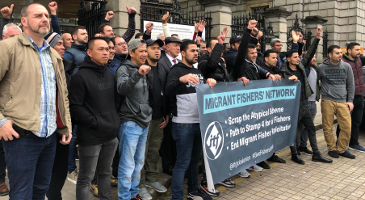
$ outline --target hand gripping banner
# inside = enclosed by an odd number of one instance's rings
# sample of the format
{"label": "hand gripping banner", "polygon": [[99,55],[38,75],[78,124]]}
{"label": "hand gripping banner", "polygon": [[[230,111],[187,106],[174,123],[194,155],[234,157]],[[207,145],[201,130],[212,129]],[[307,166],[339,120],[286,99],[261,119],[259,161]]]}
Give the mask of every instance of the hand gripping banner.
{"label": "hand gripping banner", "polygon": [[291,80],[283,79],[280,81],[264,80],[250,81],[245,87],[242,82],[219,83],[211,90],[207,84],[201,85],[196,88],[197,94],[204,159],[209,191],[214,191],[214,184],[224,180],[257,163],[265,160],[272,156],[273,153],[282,149],[287,146],[294,146],[296,135],[299,106],[301,86],[300,82],[294,82]]}

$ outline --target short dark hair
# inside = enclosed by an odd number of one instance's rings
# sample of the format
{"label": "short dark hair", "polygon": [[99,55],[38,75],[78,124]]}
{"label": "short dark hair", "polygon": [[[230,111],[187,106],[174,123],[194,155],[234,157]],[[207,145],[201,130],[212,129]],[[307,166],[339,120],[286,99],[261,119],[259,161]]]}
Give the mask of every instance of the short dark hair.
{"label": "short dark hair", "polygon": [[247,46],[247,49],[256,49],[256,45],[255,45],[251,43],[250,42]]}
{"label": "short dark hair", "polygon": [[108,42],[108,38],[102,37],[92,37],[94,38],[90,38],[88,41],[87,45],[87,49],[92,49],[94,45],[94,41],[97,40],[102,40],[106,42],[107,44]]}
{"label": "short dark hair", "polygon": [[104,37],[104,39],[105,39],[108,44],[110,41],[115,45],[115,39],[113,38]]}
{"label": "short dark hair", "polygon": [[107,26],[111,26],[110,23],[102,23],[98,28],[98,32],[101,33],[105,34],[104,33],[104,27]]}
{"label": "short dark hair", "polygon": [[218,39],[210,39],[206,44],[206,48],[211,48],[212,44],[212,42],[213,40],[217,40]]}
{"label": "short dark hair", "polygon": [[196,43],[192,40],[189,40],[182,42],[180,47],[180,51],[182,51],[186,52],[186,50],[187,50],[189,45],[191,44],[195,44],[196,46]]}
{"label": "short dark hair", "polygon": [[337,45],[331,45],[328,49],[328,53],[333,53],[333,50],[336,49],[342,49]]}
{"label": "short dark hair", "polygon": [[71,38],[73,35],[77,35],[79,29],[86,29],[86,27],[84,26],[77,26],[71,30]]}
{"label": "short dark hair", "polygon": [[286,58],[291,58],[294,53],[298,53],[298,51],[295,51],[291,50],[286,53]]}
{"label": "short dark hair", "polygon": [[360,44],[355,42],[352,42],[348,44],[347,47],[347,53],[349,49],[351,50],[356,46],[360,46]]}
{"label": "short dark hair", "polygon": [[180,37],[177,35],[179,34],[172,34],[171,37],[176,36]]}
{"label": "short dark hair", "polygon": [[264,57],[269,57],[271,53],[273,53],[277,54],[278,52],[272,49],[268,49],[270,50],[266,50],[264,53]]}
{"label": "short dark hair", "polygon": [[140,36],[144,36],[143,35],[142,33],[138,33],[135,35],[135,39],[139,39]]}

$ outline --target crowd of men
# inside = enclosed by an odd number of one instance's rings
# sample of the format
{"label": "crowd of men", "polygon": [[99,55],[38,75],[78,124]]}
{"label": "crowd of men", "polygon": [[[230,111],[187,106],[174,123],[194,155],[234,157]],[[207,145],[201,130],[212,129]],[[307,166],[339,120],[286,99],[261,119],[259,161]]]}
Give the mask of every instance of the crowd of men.
{"label": "crowd of men", "polygon": [[[205,21],[195,22],[195,32],[191,39],[180,40],[178,35],[170,33],[168,28],[169,12],[162,16],[163,33],[152,39],[153,23],[146,24],[146,32],[135,34],[135,7],[126,7],[129,16],[127,32],[117,36],[109,22],[114,16],[113,11],[108,12],[96,35],[90,39],[86,28],[82,26],[75,27],[70,33],[62,33],[57,18],[57,2],[52,2],[48,5],[51,15],[43,5],[34,2],[21,9],[21,28],[10,22],[13,5],[2,8],[2,40],[0,44],[0,136],[0,195],[9,195],[11,199],[22,200],[47,198],[51,200],[62,199],[61,191],[68,174],[77,174],[76,200],[88,199],[90,191],[100,199],[111,199],[111,185],[118,185],[118,199],[124,200],[137,199],[153,199],[145,187],[150,187],[161,193],[167,192],[166,187],[159,182],[158,161],[162,158],[163,173],[172,176],[172,199],[180,200],[184,198],[183,185],[186,176],[188,188],[187,199],[207,199],[220,194],[218,190],[209,191],[204,172],[202,181],[198,184],[199,163],[202,159],[202,147],[197,100],[195,88],[198,84],[207,84],[212,88],[219,82],[242,81],[242,89],[251,80],[270,79],[276,82],[284,78],[301,82],[300,103],[296,143],[291,149],[291,160],[299,164],[304,164],[300,153],[311,154],[314,162],[332,163],[332,159],[324,157],[318,149],[313,119],[316,114],[316,101],[321,100],[323,127],[329,156],[333,158],[343,157],[354,159],[348,148],[365,152],[358,140],[359,126],[362,120],[363,104],[362,96],[365,92],[365,87],[362,70],[365,60],[361,55],[360,44],[353,42],[348,44],[346,53],[342,55],[341,48],[332,44],[328,49],[328,58],[317,67],[315,55],[322,29],[317,27],[316,37],[307,51],[303,51],[304,42],[302,34],[292,31],[292,49],[283,53],[280,39],[272,39],[271,48],[263,53],[257,51],[262,33],[256,27],[257,21],[250,20],[243,36],[231,36],[228,49],[224,42],[229,31],[226,27],[216,39],[203,41],[201,36],[205,26]],[[242,177],[250,177],[249,171],[260,171],[271,168],[267,162],[263,161],[237,174]],[[338,119],[337,142],[332,131],[334,115]],[[218,183],[226,187],[235,187],[235,183],[229,178]],[[266,161],[284,163],[287,162],[274,154]],[[5,183],[6,168],[8,172],[10,191]],[[79,170],[76,166],[75,159],[79,159]],[[307,148],[308,139],[312,150]]]}

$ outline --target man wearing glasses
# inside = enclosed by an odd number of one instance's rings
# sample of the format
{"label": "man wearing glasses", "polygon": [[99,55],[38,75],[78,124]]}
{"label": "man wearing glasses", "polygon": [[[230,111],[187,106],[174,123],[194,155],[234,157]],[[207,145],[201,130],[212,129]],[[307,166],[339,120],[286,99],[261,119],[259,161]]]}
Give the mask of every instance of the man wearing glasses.
{"label": "man wearing glasses", "polygon": [[278,52],[277,61],[278,59],[277,66],[280,70],[282,64],[285,62],[286,52],[281,52],[283,44],[282,46],[282,44],[280,39],[276,38],[275,38],[271,40],[271,48],[277,52]]}
{"label": "man wearing glasses", "polygon": [[115,39],[115,55],[112,61],[113,65],[109,68],[114,75],[116,71],[120,65],[123,60],[125,60],[128,55],[128,45],[124,39],[120,36],[116,36]]}

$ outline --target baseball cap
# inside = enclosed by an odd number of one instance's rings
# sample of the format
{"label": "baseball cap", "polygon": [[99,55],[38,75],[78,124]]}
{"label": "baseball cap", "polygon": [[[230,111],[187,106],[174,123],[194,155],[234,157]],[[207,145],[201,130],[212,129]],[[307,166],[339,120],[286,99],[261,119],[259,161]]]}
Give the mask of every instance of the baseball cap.
{"label": "baseball cap", "polygon": [[128,53],[130,50],[134,50],[143,45],[146,45],[146,41],[142,39],[133,39],[129,41],[128,46]]}
{"label": "baseball cap", "polygon": [[242,37],[238,35],[235,35],[231,37],[229,43],[232,44],[239,42],[242,40]]}
{"label": "baseball cap", "polygon": [[149,46],[153,44],[154,43],[156,43],[160,46],[158,47],[162,47],[164,44],[164,42],[160,39],[155,40],[150,39],[146,40],[147,47],[148,46]]}

